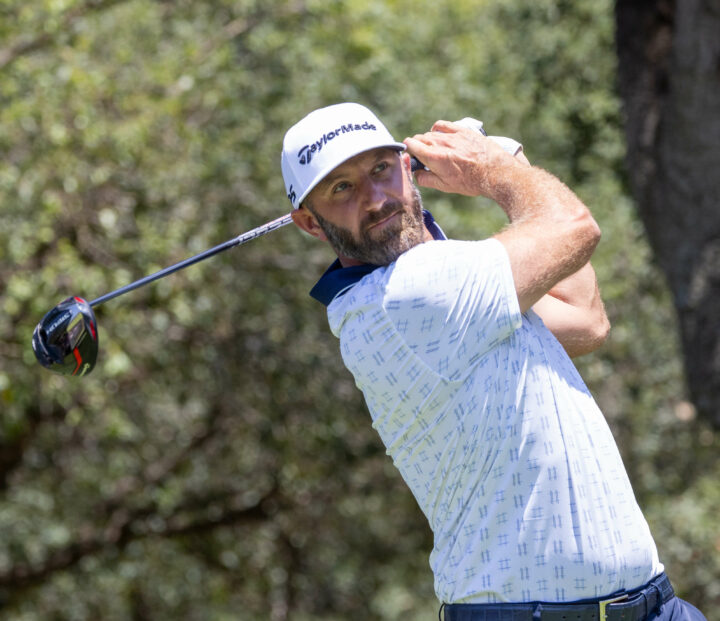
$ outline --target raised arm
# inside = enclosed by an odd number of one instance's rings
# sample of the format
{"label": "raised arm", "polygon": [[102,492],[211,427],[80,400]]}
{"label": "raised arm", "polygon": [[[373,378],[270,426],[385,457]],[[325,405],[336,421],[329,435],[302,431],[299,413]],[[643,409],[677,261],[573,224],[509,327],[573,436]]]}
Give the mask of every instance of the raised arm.
{"label": "raised arm", "polygon": [[[512,157],[486,137],[452,123],[438,121],[429,132],[405,140],[410,153],[417,156],[430,170],[416,172],[417,183],[443,191],[473,196],[482,195],[493,199],[507,214],[510,224],[495,236],[505,247],[508,253],[520,307],[523,312],[534,306],[542,318],[572,355],[580,351],[570,341],[578,341],[578,334],[587,318],[587,307],[596,307],[598,301],[579,304],[573,292],[575,285],[582,283],[587,294],[589,274],[595,299],[596,284],[592,267],[585,268],[600,238],[600,230],[588,209],[569,188],[549,173]],[[554,299],[540,301],[547,295]]]}

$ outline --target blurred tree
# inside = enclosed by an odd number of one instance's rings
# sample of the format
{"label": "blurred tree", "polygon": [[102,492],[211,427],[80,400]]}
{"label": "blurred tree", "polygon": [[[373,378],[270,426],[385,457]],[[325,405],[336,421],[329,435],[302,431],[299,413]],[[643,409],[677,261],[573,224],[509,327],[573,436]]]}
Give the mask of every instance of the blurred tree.
{"label": "blurred tree", "polygon": [[[624,105],[624,126],[627,145],[626,174],[655,257],[669,285],[678,322],[684,365],[684,375],[692,403],[676,403],[675,417],[689,421],[681,442],[668,442],[649,451],[664,454],[675,463],[676,474],[648,486],[661,492],[648,502],[649,517],[662,550],[668,554],[671,575],[681,576],[686,597],[701,607],[709,619],[715,619],[720,593],[719,565],[720,531],[708,516],[720,507],[720,491],[717,484],[717,430],[720,426],[720,334],[717,321],[720,301],[720,213],[716,207],[720,191],[720,151],[716,142],[720,132],[720,3],[716,0],[642,0],[615,0],[615,20],[619,91]],[[636,436],[637,453],[648,456],[649,442]],[[683,462],[675,457],[678,450],[690,451],[694,458]]]}
{"label": "blurred tree", "polygon": [[625,102],[628,176],[653,250],[670,286],[679,319],[687,382],[692,400],[702,418],[720,428],[720,307],[720,177],[716,172],[720,167],[720,35],[720,0],[715,0],[617,0],[616,9],[619,90]]}

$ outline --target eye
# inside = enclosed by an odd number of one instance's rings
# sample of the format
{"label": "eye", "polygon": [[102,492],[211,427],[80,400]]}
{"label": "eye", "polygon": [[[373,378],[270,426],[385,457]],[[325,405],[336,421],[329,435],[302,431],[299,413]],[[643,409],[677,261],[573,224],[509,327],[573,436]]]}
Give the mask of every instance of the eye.
{"label": "eye", "polygon": [[382,161],[377,164],[373,170],[374,173],[378,173],[382,172],[388,168],[389,167],[389,163],[385,161]]}
{"label": "eye", "polygon": [[332,193],[335,194],[342,192],[346,190],[351,186],[348,182],[343,181],[334,185],[332,189]]}

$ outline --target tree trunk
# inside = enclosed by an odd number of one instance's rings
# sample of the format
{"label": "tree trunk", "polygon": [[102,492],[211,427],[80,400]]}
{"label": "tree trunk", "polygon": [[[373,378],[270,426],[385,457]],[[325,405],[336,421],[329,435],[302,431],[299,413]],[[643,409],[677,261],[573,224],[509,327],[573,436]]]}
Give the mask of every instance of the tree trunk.
{"label": "tree trunk", "polygon": [[720,428],[720,0],[617,0],[615,11],[619,90],[625,105],[628,173],[632,189],[658,263],[666,275],[678,314],[688,390],[699,416]]}

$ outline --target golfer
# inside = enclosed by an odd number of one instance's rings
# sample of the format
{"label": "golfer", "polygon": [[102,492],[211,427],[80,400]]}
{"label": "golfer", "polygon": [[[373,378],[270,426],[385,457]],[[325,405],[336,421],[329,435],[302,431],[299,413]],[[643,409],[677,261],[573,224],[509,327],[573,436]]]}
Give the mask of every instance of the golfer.
{"label": "golfer", "polygon": [[[283,144],[282,171],[296,226],[331,245],[338,257],[310,293],[326,306],[331,330],[339,339],[342,358],[363,393],[376,430],[435,533],[430,563],[445,620],[495,619],[500,620],[705,619],[699,611],[675,597],[646,522],[638,506],[609,427],[570,359],[591,351],[605,340],[609,327],[590,260],[601,233],[588,208],[560,180],[529,164],[520,148],[513,157],[494,140],[458,124],[438,120],[430,132],[397,143],[375,114],[359,104],[344,103],[313,111],[287,131]],[[479,241],[449,241],[423,205],[411,171],[411,155],[424,164],[415,174],[416,184],[445,192],[492,198],[506,213],[510,223],[492,238]]]}

